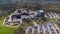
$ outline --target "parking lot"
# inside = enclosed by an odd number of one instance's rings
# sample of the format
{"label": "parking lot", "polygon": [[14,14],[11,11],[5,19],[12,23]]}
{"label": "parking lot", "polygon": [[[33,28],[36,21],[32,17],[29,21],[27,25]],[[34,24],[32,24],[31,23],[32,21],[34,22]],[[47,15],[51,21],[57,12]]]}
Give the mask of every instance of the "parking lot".
{"label": "parking lot", "polygon": [[49,22],[46,24],[42,24],[34,26],[32,26],[25,28],[25,34],[36,34],[40,33],[41,34],[60,34],[59,29],[54,23]]}
{"label": "parking lot", "polygon": [[59,18],[60,17],[58,12],[58,15],[57,13],[53,13],[52,12],[45,14],[46,17],[53,18]]}

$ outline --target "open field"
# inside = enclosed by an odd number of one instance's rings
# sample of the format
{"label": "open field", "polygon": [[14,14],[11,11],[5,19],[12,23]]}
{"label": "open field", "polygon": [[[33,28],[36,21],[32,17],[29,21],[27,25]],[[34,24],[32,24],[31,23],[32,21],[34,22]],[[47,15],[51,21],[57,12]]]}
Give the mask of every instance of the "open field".
{"label": "open field", "polygon": [[12,33],[15,28],[7,27],[0,26],[0,34],[11,34],[11,31]]}
{"label": "open field", "polygon": [[13,27],[7,27],[3,26],[3,20],[1,20],[0,23],[0,34],[11,34],[11,32],[12,32],[17,28]]}
{"label": "open field", "polygon": [[0,17],[0,34],[10,34],[17,28],[15,27],[7,27],[3,26],[4,18],[10,14],[8,14],[2,17]]}

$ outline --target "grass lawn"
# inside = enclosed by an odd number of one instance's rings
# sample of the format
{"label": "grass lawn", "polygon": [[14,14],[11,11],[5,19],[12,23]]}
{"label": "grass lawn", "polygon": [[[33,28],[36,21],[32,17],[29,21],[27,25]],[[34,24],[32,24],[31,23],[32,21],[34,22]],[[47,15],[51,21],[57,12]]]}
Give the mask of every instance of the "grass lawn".
{"label": "grass lawn", "polygon": [[5,20],[1,20],[0,23],[0,34],[10,34],[17,28],[11,27],[7,27],[3,26],[3,21]]}
{"label": "grass lawn", "polygon": [[8,16],[10,14],[6,14],[5,16],[0,17],[0,34],[10,34],[17,28],[15,27],[7,27],[3,26],[4,18]]}
{"label": "grass lawn", "polygon": [[32,21],[25,23],[25,26],[30,26],[34,25]]}
{"label": "grass lawn", "polygon": [[0,26],[0,34],[11,34],[14,30],[16,28],[6,27]]}
{"label": "grass lawn", "polygon": [[35,19],[37,20],[33,20],[38,24],[39,24],[43,22],[43,20],[41,19]]}

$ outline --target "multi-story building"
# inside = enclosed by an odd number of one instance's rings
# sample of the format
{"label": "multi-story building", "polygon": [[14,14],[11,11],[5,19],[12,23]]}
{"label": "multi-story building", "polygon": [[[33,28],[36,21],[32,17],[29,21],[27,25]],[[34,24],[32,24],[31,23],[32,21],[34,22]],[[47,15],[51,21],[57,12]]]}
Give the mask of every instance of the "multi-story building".
{"label": "multi-story building", "polygon": [[7,25],[9,23],[18,24],[24,22],[28,22],[32,20],[34,20],[39,17],[35,17],[38,15],[38,16],[43,18],[44,16],[44,11],[43,10],[39,10],[37,14],[37,11],[30,11],[26,9],[24,9],[20,8],[22,9],[18,9],[13,13],[10,14],[12,15],[5,19],[7,20],[5,21]]}
{"label": "multi-story building", "polygon": [[37,16],[40,17],[44,17],[45,15],[44,10],[39,10]]}

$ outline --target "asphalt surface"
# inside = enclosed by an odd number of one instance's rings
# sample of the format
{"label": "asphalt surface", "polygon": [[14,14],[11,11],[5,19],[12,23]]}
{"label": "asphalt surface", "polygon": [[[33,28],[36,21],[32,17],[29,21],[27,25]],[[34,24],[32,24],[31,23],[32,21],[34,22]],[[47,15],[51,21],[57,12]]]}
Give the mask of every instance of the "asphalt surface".
{"label": "asphalt surface", "polygon": [[37,33],[44,34],[60,34],[59,29],[56,24],[52,23],[48,22],[50,23],[44,24],[36,25],[28,27],[25,29],[25,34],[39,34]]}

